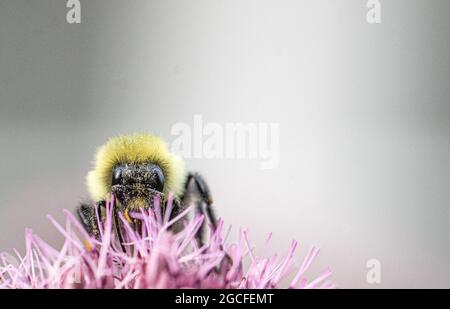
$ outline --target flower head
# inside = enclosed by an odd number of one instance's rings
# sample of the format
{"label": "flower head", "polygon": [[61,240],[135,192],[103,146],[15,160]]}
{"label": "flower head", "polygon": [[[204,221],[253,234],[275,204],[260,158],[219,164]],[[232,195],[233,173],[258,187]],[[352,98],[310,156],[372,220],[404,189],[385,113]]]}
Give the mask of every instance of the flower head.
{"label": "flower head", "polygon": [[[196,239],[196,235],[205,218],[201,215],[186,219],[190,209],[186,210],[173,219],[170,218],[172,203],[170,198],[163,216],[159,204],[155,202],[153,210],[145,210],[132,214],[133,218],[139,222],[138,228],[133,228],[121,214],[123,243],[120,243],[114,231],[113,220],[114,199],[107,200],[105,220],[98,220],[101,235],[97,238],[90,236],[70,211],[65,210],[65,226],[61,225],[48,215],[49,219],[64,237],[64,243],[58,251],[28,229],[25,236],[26,244],[25,254],[21,255],[15,250],[15,256],[4,253],[0,253],[0,288],[197,288],[277,288],[284,277],[295,272],[293,280],[289,283],[289,288],[331,288],[335,286],[328,279],[332,272],[328,269],[313,280],[307,280],[305,274],[320,250],[312,246],[303,261],[297,269],[292,268],[297,242],[293,241],[286,256],[259,257],[255,255],[249,240],[247,230],[240,230],[236,242],[227,241],[231,226],[224,230],[224,221],[220,220],[216,229],[209,227],[209,237],[201,247]],[[170,228],[178,220],[184,220],[184,228],[175,234]],[[245,259],[249,260],[248,267],[244,267]]]}

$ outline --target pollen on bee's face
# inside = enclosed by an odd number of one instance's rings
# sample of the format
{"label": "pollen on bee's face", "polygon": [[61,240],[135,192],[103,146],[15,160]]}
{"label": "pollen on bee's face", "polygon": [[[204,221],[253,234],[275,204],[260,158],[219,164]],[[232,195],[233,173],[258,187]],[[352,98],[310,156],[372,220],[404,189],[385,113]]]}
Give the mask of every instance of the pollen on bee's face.
{"label": "pollen on bee's face", "polygon": [[143,209],[147,208],[149,206],[146,198],[142,197],[138,197],[130,199],[127,205],[127,209],[134,211],[136,210]]}
{"label": "pollen on bee's face", "polygon": [[158,191],[141,184],[135,184],[131,185],[115,185],[111,187],[111,192],[117,199],[122,210],[128,209],[130,211],[135,210],[152,208],[153,203],[155,198],[158,198],[160,200],[165,200],[165,195]]}

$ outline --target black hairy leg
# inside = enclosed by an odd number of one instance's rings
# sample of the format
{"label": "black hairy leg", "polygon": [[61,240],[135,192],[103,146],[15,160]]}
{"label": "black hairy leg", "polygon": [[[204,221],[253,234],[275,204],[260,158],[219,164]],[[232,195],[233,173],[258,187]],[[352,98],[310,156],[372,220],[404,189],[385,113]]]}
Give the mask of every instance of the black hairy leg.
{"label": "black hairy leg", "polygon": [[83,203],[76,209],[76,213],[80,221],[88,233],[98,238],[99,234],[99,228],[98,224],[97,213],[99,214],[99,219],[101,222],[102,212],[102,207],[105,207],[105,201],[100,201],[94,204]]}
{"label": "black hairy leg", "polygon": [[[82,203],[76,210],[76,213],[79,219],[83,226],[89,234],[97,238],[100,236],[99,222],[102,224],[104,220],[106,204],[106,202],[102,200],[93,204]],[[123,236],[121,230],[121,224],[119,216],[119,210],[115,204],[113,211],[113,227],[115,228],[115,232],[123,251],[125,252],[125,248],[123,244]]]}
{"label": "black hairy leg", "polygon": [[196,236],[200,244],[203,244],[205,228],[205,222],[209,223],[215,230],[217,227],[217,221],[212,205],[213,201],[210,190],[204,178],[200,174],[196,173],[189,173],[186,180],[184,194],[181,200],[182,208],[194,205],[195,209],[195,213],[204,215],[206,220],[203,223],[198,232]]}
{"label": "black hairy leg", "polygon": [[[196,214],[203,214],[206,220],[204,221],[197,234],[196,238],[200,246],[204,245],[205,223],[208,223],[212,227],[213,231],[217,229],[217,219],[212,205],[213,201],[210,190],[204,178],[199,173],[189,173],[185,185],[185,191],[181,201],[182,205],[181,209],[194,205]],[[226,252],[221,265],[228,265],[229,268],[232,263],[232,259]],[[217,266],[210,271],[214,271],[219,272],[221,266]]]}

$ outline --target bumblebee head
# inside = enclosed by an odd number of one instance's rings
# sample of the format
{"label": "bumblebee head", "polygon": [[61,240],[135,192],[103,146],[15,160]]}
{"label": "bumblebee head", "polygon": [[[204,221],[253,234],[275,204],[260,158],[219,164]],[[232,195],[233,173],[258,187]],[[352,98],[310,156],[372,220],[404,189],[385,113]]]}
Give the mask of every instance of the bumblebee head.
{"label": "bumblebee head", "polygon": [[171,192],[178,198],[182,193],[185,175],[183,161],[177,156],[171,153],[164,142],[158,137],[144,133],[118,136],[111,139],[97,150],[93,169],[87,175],[87,187],[92,198],[96,201],[105,200],[107,193],[113,193],[124,208],[131,210],[151,206],[152,197],[157,195],[162,198]]}

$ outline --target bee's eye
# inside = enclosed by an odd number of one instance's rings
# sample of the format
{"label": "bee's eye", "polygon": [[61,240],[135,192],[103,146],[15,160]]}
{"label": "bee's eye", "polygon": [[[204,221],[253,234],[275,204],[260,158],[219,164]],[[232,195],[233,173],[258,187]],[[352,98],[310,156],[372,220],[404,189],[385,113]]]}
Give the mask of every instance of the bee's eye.
{"label": "bee's eye", "polygon": [[154,189],[160,192],[163,192],[164,186],[164,175],[161,169],[159,168],[155,168],[154,171],[154,176],[155,174],[154,181]]}
{"label": "bee's eye", "polygon": [[122,170],[121,168],[117,168],[113,171],[112,180],[112,185],[122,184]]}

